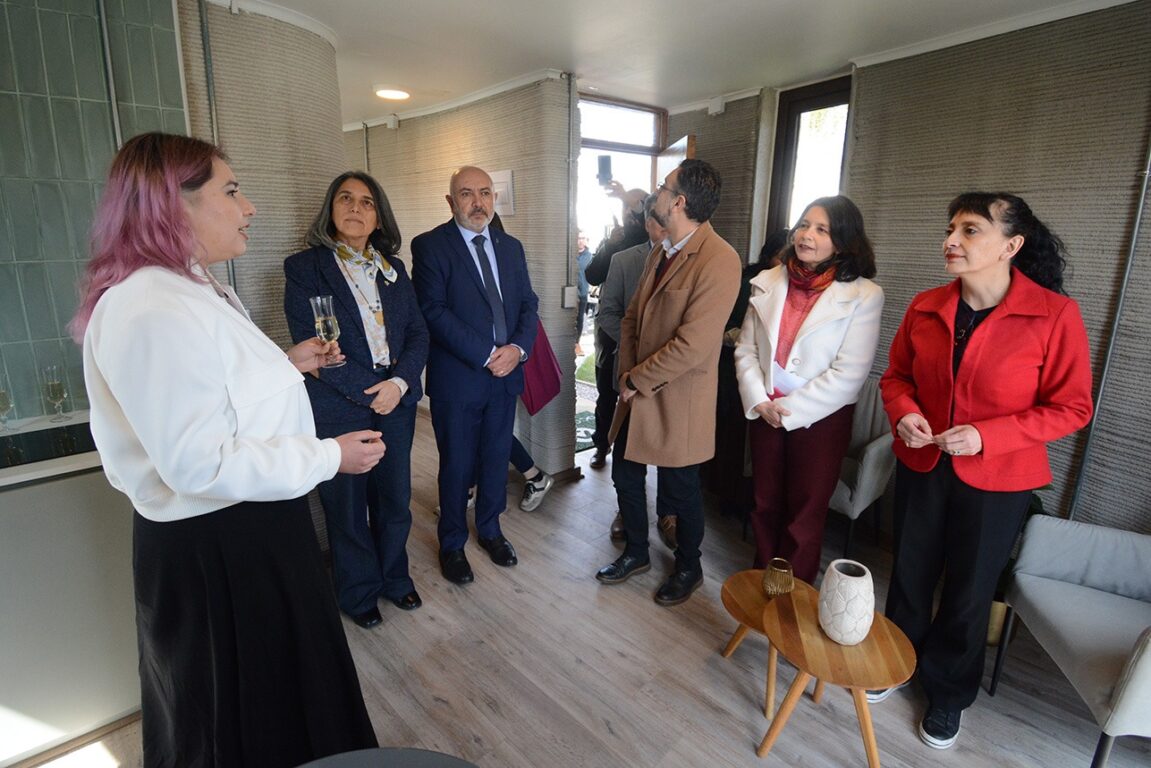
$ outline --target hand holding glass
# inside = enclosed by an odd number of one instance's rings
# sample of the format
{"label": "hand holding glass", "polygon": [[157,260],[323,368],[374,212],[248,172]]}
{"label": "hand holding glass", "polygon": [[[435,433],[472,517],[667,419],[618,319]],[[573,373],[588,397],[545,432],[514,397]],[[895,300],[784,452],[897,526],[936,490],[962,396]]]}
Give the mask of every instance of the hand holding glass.
{"label": "hand holding glass", "polygon": [[56,423],[70,421],[71,417],[63,415],[63,403],[68,396],[61,367],[56,365],[48,365],[43,370],[43,384],[46,399],[54,406],[55,416],[49,421]]}
{"label": "hand holding glass", "polygon": [[[316,334],[323,342],[334,342],[339,338],[340,332],[339,325],[334,313],[332,296],[316,296],[309,299],[314,318]],[[334,361],[326,364],[322,368],[336,368],[345,365],[345,360],[335,360],[335,356],[330,355],[329,359]]]}
{"label": "hand holding glass", "polygon": [[794,582],[792,566],[785,558],[772,558],[764,572],[763,586],[766,594],[771,597],[789,593],[793,590]]}

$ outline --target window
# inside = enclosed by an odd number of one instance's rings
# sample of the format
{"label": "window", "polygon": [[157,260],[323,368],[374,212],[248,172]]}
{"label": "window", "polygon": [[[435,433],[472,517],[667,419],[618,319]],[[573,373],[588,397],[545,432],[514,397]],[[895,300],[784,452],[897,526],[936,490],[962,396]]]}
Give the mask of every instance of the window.
{"label": "window", "polygon": [[658,151],[659,127],[659,115],[653,110],[637,108],[620,104],[581,99],[579,105],[581,124],[581,136],[584,143],[597,141],[615,145],[626,144]]}
{"label": "window", "polygon": [[768,233],[794,225],[805,206],[817,197],[839,194],[850,95],[851,77],[845,77],[811,86],[785,91],[780,95],[768,218]]}
{"label": "window", "polygon": [[666,127],[666,112],[649,107],[582,96],[579,102],[581,134],[581,150],[578,163],[577,212],[578,225],[588,238],[590,250],[594,251],[615,225],[620,224],[621,206],[619,199],[606,195],[605,189],[609,180],[617,181],[626,189],[641,188],[649,191],[653,189],[654,161],[664,142]]}

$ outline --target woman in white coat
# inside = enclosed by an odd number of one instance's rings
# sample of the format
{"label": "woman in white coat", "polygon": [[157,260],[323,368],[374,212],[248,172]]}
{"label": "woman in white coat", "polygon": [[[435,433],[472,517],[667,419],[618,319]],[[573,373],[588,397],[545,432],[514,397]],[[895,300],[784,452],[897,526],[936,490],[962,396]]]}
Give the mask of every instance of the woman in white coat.
{"label": "woman in white coat", "polygon": [[883,290],[869,279],[876,274],[874,254],[865,233],[862,216],[855,204],[845,196],[822,197],[809,204],[792,230],[790,242],[781,255],[782,265],[762,272],[751,280],[752,294],[734,355],[743,409],[749,424],[755,505],[751,520],[756,542],[755,567],[763,567],[773,556],[790,560],[796,577],[811,583],[819,573],[822,538],[828,503],[834,490],[850,436],[854,405],[870,370],[877,345],[883,300]]}

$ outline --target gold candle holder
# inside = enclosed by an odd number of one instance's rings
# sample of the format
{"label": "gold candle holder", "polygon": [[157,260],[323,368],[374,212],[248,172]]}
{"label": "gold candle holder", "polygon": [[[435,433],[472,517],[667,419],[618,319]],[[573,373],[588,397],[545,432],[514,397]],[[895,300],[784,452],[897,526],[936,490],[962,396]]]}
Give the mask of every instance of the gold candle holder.
{"label": "gold candle holder", "polygon": [[763,585],[765,593],[770,597],[786,594],[792,592],[794,585],[794,580],[792,566],[785,558],[772,558],[764,572]]}

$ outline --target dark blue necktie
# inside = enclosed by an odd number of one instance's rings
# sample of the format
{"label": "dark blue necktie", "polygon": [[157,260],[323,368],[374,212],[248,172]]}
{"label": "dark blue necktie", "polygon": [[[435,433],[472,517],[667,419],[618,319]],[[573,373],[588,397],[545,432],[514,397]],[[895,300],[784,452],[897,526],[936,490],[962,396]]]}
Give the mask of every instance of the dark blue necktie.
{"label": "dark blue necktie", "polygon": [[477,235],[472,239],[475,249],[493,318],[494,332],[494,341],[497,347],[507,344],[507,327],[502,300],[484,247],[485,238],[481,235]]}

